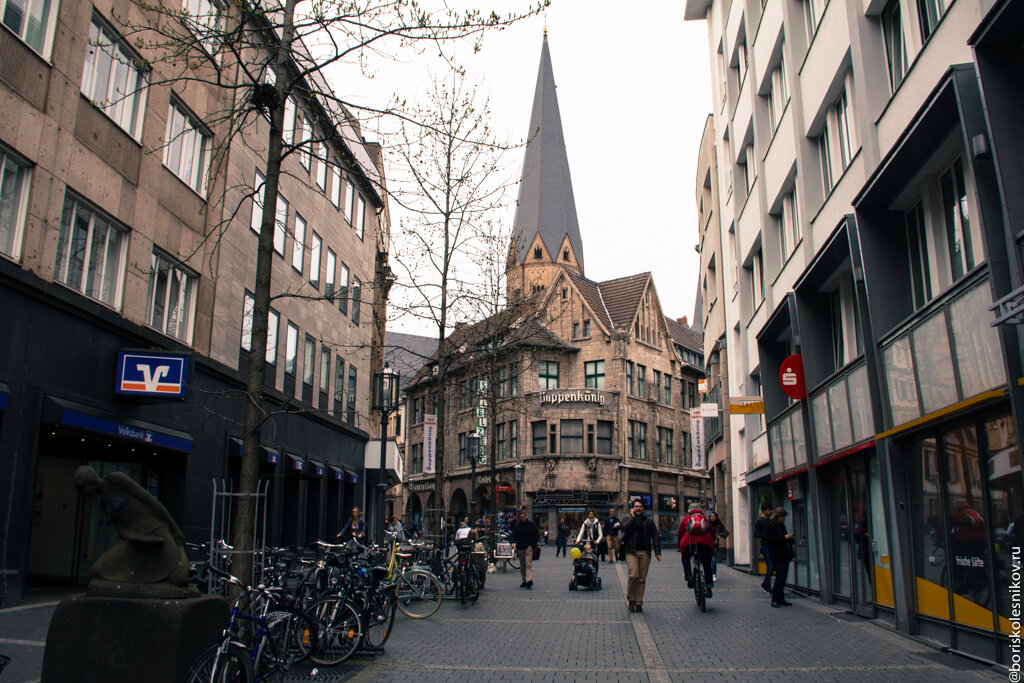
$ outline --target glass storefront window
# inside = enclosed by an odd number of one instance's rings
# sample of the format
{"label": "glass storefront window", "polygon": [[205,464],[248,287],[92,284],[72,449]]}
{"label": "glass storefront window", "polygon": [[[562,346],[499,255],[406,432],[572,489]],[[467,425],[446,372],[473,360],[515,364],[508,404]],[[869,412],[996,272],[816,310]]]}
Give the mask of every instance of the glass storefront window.
{"label": "glass storefront window", "polygon": [[893,424],[899,425],[920,417],[921,413],[918,402],[917,388],[914,372],[913,360],[910,349],[910,340],[908,335],[904,335],[891,343],[883,352],[883,356],[890,407]]}
{"label": "glass storefront window", "polygon": [[891,564],[883,505],[882,482],[878,457],[874,454],[869,461],[868,483],[869,489],[872,538],[872,546],[874,561],[875,593],[875,600],[877,604],[895,608],[895,603]]}
{"label": "glass storefront window", "polygon": [[816,453],[819,457],[827,455],[834,451],[831,432],[831,422],[827,390],[812,398],[812,411],[815,436]]}
{"label": "glass storefront window", "polygon": [[1014,547],[1024,546],[1024,488],[1021,477],[1021,460],[1012,415],[1006,414],[985,421],[984,428],[987,445],[987,471],[991,510],[991,523],[995,554],[997,608],[999,616],[999,630],[1005,633],[1013,633],[1010,621],[1012,605],[1010,587],[1012,576]]}
{"label": "glass storefront window", "polygon": [[988,283],[984,280],[950,305],[950,317],[956,356],[964,397],[970,397],[1000,385],[1003,372],[999,342],[996,329],[990,325],[993,315],[989,308],[992,302]]}
{"label": "glass storefront window", "polygon": [[841,450],[852,444],[852,434],[848,401],[845,382],[839,382],[828,388],[829,399],[835,450]]}
{"label": "glass storefront window", "polygon": [[793,462],[794,466],[807,464],[807,456],[803,415],[802,410],[795,410],[790,415],[791,429],[794,460]]}
{"label": "glass storefront window", "polygon": [[957,402],[957,394],[944,310],[940,310],[925,321],[912,332],[915,359],[919,381],[922,406],[925,414],[932,412]]}
{"label": "glass storefront window", "polygon": [[781,451],[782,455],[783,471],[789,470],[794,467],[795,461],[793,452],[792,431],[790,420],[786,418],[779,423],[779,430],[781,442]]}
{"label": "glass storefront window", "polygon": [[858,442],[871,438],[874,434],[873,416],[868,385],[867,369],[865,365],[861,365],[858,369],[851,373],[848,378],[849,394],[851,408],[853,441]]}
{"label": "glass storefront window", "polygon": [[930,437],[917,440],[909,444],[907,450],[908,474],[911,497],[911,534],[913,541],[913,556],[916,580],[917,613],[949,620],[949,599],[946,569],[946,526],[943,519],[937,447],[935,438]]}
{"label": "glass storefront window", "polygon": [[836,595],[849,598],[851,594],[850,555],[850,521],[847,514],[846,483],[846,477],[844,472],[840,470],[826,480],[831,524],[832,543],[833,591]]}
{"label": "glass storefront window", "polygon": [[771,456],[773,473],[777,474],[785,470],[785,466],[782,459],[781,430],[778,423],[771,426],[770,430],[771,450]]}

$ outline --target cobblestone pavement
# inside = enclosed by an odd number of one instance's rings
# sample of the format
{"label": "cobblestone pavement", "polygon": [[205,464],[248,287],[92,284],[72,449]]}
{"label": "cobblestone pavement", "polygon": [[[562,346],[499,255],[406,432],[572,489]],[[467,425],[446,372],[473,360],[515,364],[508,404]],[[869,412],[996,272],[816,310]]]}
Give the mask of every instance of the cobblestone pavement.
{"label": "cobblestone pavement", "polygon": [[[357,657],[349,662],[363,667],[350,681],[440,682],[535,681],[652,681],[946,681],[1003,680],[1005,675],[983,665],[938,651],[869,621],[828,614],[839,610],[810,599],[791,598],[794,608],[772,609],[756,578],[722,567],[706,613],[700,613],[682,579],[678,553],[667,552],[661,563],[652,562],[642,614],[628,614],[625,598],[625,564],[601,565],[603,591],[568,591],[572,560],[547,555],[534,565],[534,589],[521,589],[518,570],[490,575],[478,604],[464,606],[447,601],[432,618],[416,621],[399,615],[385,652],[374,658]],[[45,600],[37,604],[0,611],[0,652],[13,658],[0,677],[0,683],[38,681],[47,626],[56,603]],[[308,680],[340,680],[339,672],[323,668]]]}

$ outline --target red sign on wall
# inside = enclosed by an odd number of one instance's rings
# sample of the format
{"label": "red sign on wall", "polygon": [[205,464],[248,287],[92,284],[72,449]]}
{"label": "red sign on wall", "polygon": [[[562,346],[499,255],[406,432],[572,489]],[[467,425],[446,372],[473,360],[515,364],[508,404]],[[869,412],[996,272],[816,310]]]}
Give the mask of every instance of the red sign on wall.
{"label": "red sign on wall", "polygon": [[783,391],[791,398],[796,400],[803,399],[806,395],[806,390],[802,360],[801,356],[797,354],[793,354],[786,358],[781,365],[779,372],[779,380]]}

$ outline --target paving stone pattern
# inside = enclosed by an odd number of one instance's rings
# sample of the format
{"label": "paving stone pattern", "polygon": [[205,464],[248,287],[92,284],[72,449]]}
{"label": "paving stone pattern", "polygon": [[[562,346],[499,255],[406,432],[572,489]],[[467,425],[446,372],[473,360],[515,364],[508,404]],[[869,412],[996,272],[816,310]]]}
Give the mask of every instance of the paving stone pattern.
{"label": "paving stone pattern", "polygon": [[[351,659],[351,681],[437,682],[544,681],[674,682],[689,681],[944,681],[1004,680],[1004,675],[988,667],[935,650],[868,620],[838,618],[829,614],[838,608],[793,596],[794,607],[773,609],[758,586],[759,579],[722,567],[706,613],[700,613],[684,583],[677,554],[669,552],[651,566],[643,614],[628,614],[624,592],[625,564],[602,565],[603,591],[568,591],[572,560],[549,556],[534,564],[534,589],[521,589],[518,571],[490,575],[478,604],[464,606],[447,601],[431,619],[411,620],[399,615],[384,654]],[[0,677],[1,683],[19,683],[38,680],[46,629],[53,608],[52,604],[0,611],[0,652],[15,658]],[[330,669],[308,675],[308,680],[341,680]],[[294,671],[287,680],[301,680]]]}

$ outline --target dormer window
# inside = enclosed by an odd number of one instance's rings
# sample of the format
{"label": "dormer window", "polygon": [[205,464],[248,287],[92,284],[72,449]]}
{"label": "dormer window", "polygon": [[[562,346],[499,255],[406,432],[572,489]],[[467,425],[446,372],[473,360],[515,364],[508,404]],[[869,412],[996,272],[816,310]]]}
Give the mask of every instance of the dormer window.
{"label": "dormer window", "polygon": [[542,257],[542,251],[541,247],[538,246],[534,248],[534,258],[537,259],[541,259]]}
{"label": "dormer window", "polygon": [[563,300],[568,299],[569,297],[569,292],[568,288],[562,288],[561,292],[561,296]]}
{"label": "dormer window", "polygon": [[568,247],[564,247],[566,248],[563,248],[562,257],[564,261],[569,261],[569,251]]}

